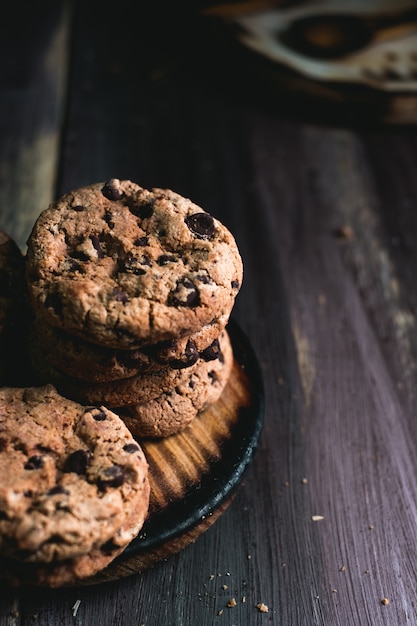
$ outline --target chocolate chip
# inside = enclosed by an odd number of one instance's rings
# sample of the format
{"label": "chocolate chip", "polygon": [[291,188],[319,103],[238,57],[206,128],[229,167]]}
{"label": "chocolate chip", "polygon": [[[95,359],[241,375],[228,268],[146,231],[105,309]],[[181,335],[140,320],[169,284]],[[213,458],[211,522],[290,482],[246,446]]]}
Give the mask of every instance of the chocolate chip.
{"label": "chocolate chip", "polygon": [[196,279],[200,282],[204,284],[209,284],[211,281],[210,277],[206,274],[198,274],[196,277]]}
{"label": "chocolate chip", "polygon": [[54,495],[68,495],[69,491],[61,485],[56,485],[48,490],[45,494],[49,496]]}
{"label": "chocolate chip", "polygon": [[196,213],[196,214],[189,216],[185,218],[185,222],[190,231],[194,234],[199,238],[204,239],[209,239],[213,237],[216,231],[214,219],[210,214],[206,213]]}
{"label": "chocolate chip", "polygon": [[188,340],[183,355],[178,359],[174,359],[169,362],[170,367],[174,369],[182,369],[191,366],[197,362],[199,355],[197,348],[195,344],[192,340]]}
{"label": "chocolate chip", "polygon": [[129,254],[124,261],[123,266],[123,271],[137,275],[142,275],[146,273],[146,271],[142,266],[150,267],[152,263],[150,257],[145,254],[140,258],[133,255]]}
{"label": "chocolate chip", "polygon": [[105,421],[107,418],[106,413],[101,409],[97,409],[97,410],[92,416],[95,421]]}
{"label": "chocolate chip", "polygon": [[218,380],[218,379],[217,375],[215,371],[210,371],[209,373],[208,371],[208,376],[211,382],[211,384],[215,384]]}
{"label": "chocolate chip", "polygon": [[0,520],[5,520],[9,519],[8,515],[5,511],[1,510],[0,511]]}
{"label": "chocolate chip", "polygon": [[80,205],[74,205],[72,208],[74,211],[79,212],[83,211],[84,210],[84,206]]}
{"label": "chocolate chip", "polygon": [[110,555],[113,551],[120,548],[120,546],[117,546],[112,539],[110,539],[100,547],[101,552],[106,555]]}
{"label": "chocolate chip", "polygon": [[239,288],[239,284],[240,284],[238,280],[234,280],[232,281],[231,282],[231,286],[233,289],[237,289]]}
{"label": "chocolate chip", "polygon": [[128,453],[132,453],[140,450],[138,445],[134,443],[129,443],[131,444],[126,444],[123,448],[124,451]]}
{"label": "chocolate chip", "polygon": [[101,244],[99,239],[100,238],[95,235],[91,235],[90,238],[93,246],[97,253],[98,258],[103,258],[105,257],[105,253],[101,246]]}
{"label": "chocolate chip", "polygon": [[98,480],[98,486],[100,490],[104,490],[110,487],[114,487],[115,488],[120,486],[124,483],[125,479],[125,473],[124,468],[118,465],[114,465],[107,468],[103,471],[103,475]]}
{"label": "chocolate chip", "polygon": [[85,251],[76,249],[72,251],[71,256],[72,259],[77,259],[80,261],[86,261],[90,260],[90,257]]}
{"label": "chocolate chip", "polygon": [[2,452],[6,450],[7,444],[7,439],[3,438],[0,438],[0,452]]}
{"label": "chocolate chip", "polygon": [[82,271],[82,267],[80,263],[74,259],[73,258],[69,258],[67,261],[67,268],[69,272],[71,272]]}
{"label": "chocolate chip", "polygon": [[148,200],[144,201],[140,199],[136,198],[127,198],[127,205],[131,213],[140,218],[143,219],[150,217],[153,213],[154,207],[154,200]]}
{"label": "chocolate chip", "polygon": [[115,223],[113,217],[113,212],[106,208],[104,216],[104,221],[106,222],[110,229],[114,229],[115,225]]}
{"label": "chocolate chip", "polygon": [[27,454],[27,448],[24,442],[19,441],[15,441],[12,445],[13,445],[13,450],[22,452],[23,454]]}
{"label": "chocolate chip", "polygon": [[198,306],[200,301],[199,292],[195,284],[189,278],[183,278],[178,281],[175,289],[169,294],[168,301],[168,306],[180,306],[191,307]]}
{"label": "chocolate chip", "polygon": [[143,236],[134,240],[134,245],[143,247],[148,245],[149,243],[149,239],[147,236]]}
{"label": "chocolate chip", "polygon": [[69,455],[67,459],[64,467],[64,471],[69,472],[73,472],[77,474],[81,475],[85,474],[88,466],[90,462],[91,456],[90,452],[81,449],[76,451]]}
{"label": "chocolate chip", "polygon": [[104,196],[110,200],[115,201],[120,200],[123,195],[123,191],[121,188],[119,179],[109,179],[104,185],[101,191]]}
{"label": "chocolate chip", "polygon": [[117,301],[121,302],[124,304],[128,302],[129,300],[128,296],[121,288],[117,287],[115,287],[112,292],[112,298]]}
{"label": "chocolate chip", "polygon": [[31,456],[25,464],[24,469],[28,470],[32,470],[41,469],[42,468],[44,464],[44,460],[43,456],[39,455],[33,455],[35,456]]}
{"label": "chocolate chip", "polygon": [[221,352],[220,351],[220,347],[219,340],[215,339],[210,346],[209,346],[202,351],[200,353],[200,357],[205,361],[209,361],[213,360],[218,359]]}
{"label": "chocolate chip", "polygon": [[177,258],[173,255],[162,254],[164,255],[160,255],[157,260],[158,265],[162,266],[166,265],[171,262],[176,262]]}
{"label": "chocolate chip", "polygon": [[48,308],[52,308],[54,311],[56,315],[61,316],[63,308],[62,302],[60,297],[58,293],[54,292],[49,294],[48,294],[45,300],[45,306]]}

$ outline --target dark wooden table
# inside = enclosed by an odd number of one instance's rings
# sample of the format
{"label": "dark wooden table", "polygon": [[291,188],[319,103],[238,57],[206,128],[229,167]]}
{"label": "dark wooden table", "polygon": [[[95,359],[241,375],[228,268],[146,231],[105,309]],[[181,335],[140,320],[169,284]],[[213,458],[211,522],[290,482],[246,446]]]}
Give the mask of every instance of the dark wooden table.
{"label": "dark wooden table", "polygon": [[[234,233],[244,261],[245,277],[233,314],[253,345],[264,376],[266,403],[264,427],[257,453],[232,504],[208,531],[178,554],[144,572],[106,584],[59,590],[0,590],[0,623],[8,626],[93,624],[133,626],[258,625],[398,625],[417,624],[417,135],[415,127],[375,125],[357,115],[355,125],[336,119],[318,120],[307,100],[296,105],[297,116],[243,67],[234,67],[186,5],[133,10],[125,0],[115,2],[13,1],[0,19],[0,223],[23,247],[37,214],[54,198],[72,188],[113,177],[129,178],[146,187],[169,187],[190,198],[223,221]],[[262,602],[269,612],[256,608]]]}

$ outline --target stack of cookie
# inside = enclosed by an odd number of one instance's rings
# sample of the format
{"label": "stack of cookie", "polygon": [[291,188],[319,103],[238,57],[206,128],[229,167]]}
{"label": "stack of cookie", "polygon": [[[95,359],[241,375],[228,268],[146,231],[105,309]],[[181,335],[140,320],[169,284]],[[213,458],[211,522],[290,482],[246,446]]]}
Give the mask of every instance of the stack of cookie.
{"label": "stack of cookie", "polygon": [[233,362],[233,354],[226,328],[242,279],[242,261],[234,238],[224,225],[191,201],[169,190],[147,190],[132,182],[114,179],[75,190],[62,197],[40,215],[28,240],[26,263],[26,282],[34,316],[30,344],[32,362],[40,383],[51,383],[67,398],[85,405],[105,406],[118,411],[135,436],[168,436],[186,427],[201,410],[220,396],[229,377]]}

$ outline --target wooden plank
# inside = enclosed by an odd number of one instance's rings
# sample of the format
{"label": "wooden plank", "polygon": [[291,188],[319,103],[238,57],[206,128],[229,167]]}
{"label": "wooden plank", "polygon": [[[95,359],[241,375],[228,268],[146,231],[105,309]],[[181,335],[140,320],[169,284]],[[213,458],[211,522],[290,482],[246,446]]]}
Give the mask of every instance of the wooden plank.
{"label": "wooden plank", "polygon": [[24,251],[27,237],[37,216],[48,204],[54,195],[54,188],[59,160],[58,155],[68,68],[69,3],[46,0],[29,5],[19,0],[8,6],[6,18],[1,23],[0,49],[2,60],[0,67],[1,95],[0,104],[0,131],[2,139],[0,146],[0,201],[2,225]]}

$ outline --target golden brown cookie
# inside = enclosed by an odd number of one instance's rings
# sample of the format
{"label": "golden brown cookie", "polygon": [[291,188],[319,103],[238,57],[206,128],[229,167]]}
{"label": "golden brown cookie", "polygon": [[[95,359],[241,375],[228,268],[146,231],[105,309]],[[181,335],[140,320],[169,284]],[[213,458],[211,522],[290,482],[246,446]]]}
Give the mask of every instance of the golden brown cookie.
{"label": "golden brown cookie", "polygon": [[229,378],[233,363],[233,356],[232,347],[226,331],[220,341],[221,350],[218,359],[206,362],[202,361],[186,379],[177,385],[171,390],[146,403],[127,408],[119,414],[135,437],[165,437],[178,432],[187,427],[200,412],[219,399]]}
{"label": "golden brown cookie", "polygon": [[[142,450],[119,417],[104,407],[85,407],[60,396],[52,385],[34,388],[0,388],[0,556],[13,562],[51,571],[64,567],[67,572],[66,577],[90,576],[111,561],[137,535],[147,515],[149,500],[148,466]],[[67,569],[72,562],[75,566],[71,574]]]}
{"label": "golden brown cookie", "polygon": [[111,408],[118,408],[147,402],[154,399],[165,392],[170,391],[187,380],[200,364],[206,361],[212,361],[220,356],[218,342],[216,341],[205,350],[194,364],[186,368],[177,368],[165,367],[159,370],[135,375],[127,378],[102,382],[87,382],[64,374],[50,364],[39,350],[32,353],[33,368],[37,375],[39,384],[52,383],[62,395],[82,404],[93,405],[104,405]]}
{"label": "golden brown cookie", "polygon": [[129,350],[117,350],[96,345],[69,334],[62,330],[54,327],[37,317],[31,325],[30,342],[30,352],[34,361],[47,363],[59,373],[87,382],[100,383],[127,378],[138,375],[159,371],[165,368],[180,369],[191,366],[200,358],[209,360],[216,357],[218,338],[228,319],[223,318],[216,323],[204,327],[199,331],[189,337],[174,339],[157,344]]}
{"label": "golden brown cookie", "polygon": [[234,237],[222,223],[191,201],[169,190],[155,189],[149,191],[130,181],[113,179],[104,183],[98,183],[70,192],[54,203],[40,215],[28,239],[27,266],[28,289],[32,304],[37,314],[50,324],[97,344],[118,349],[127,349],[190,335],[230,314],[242,281],[242,262]]}

